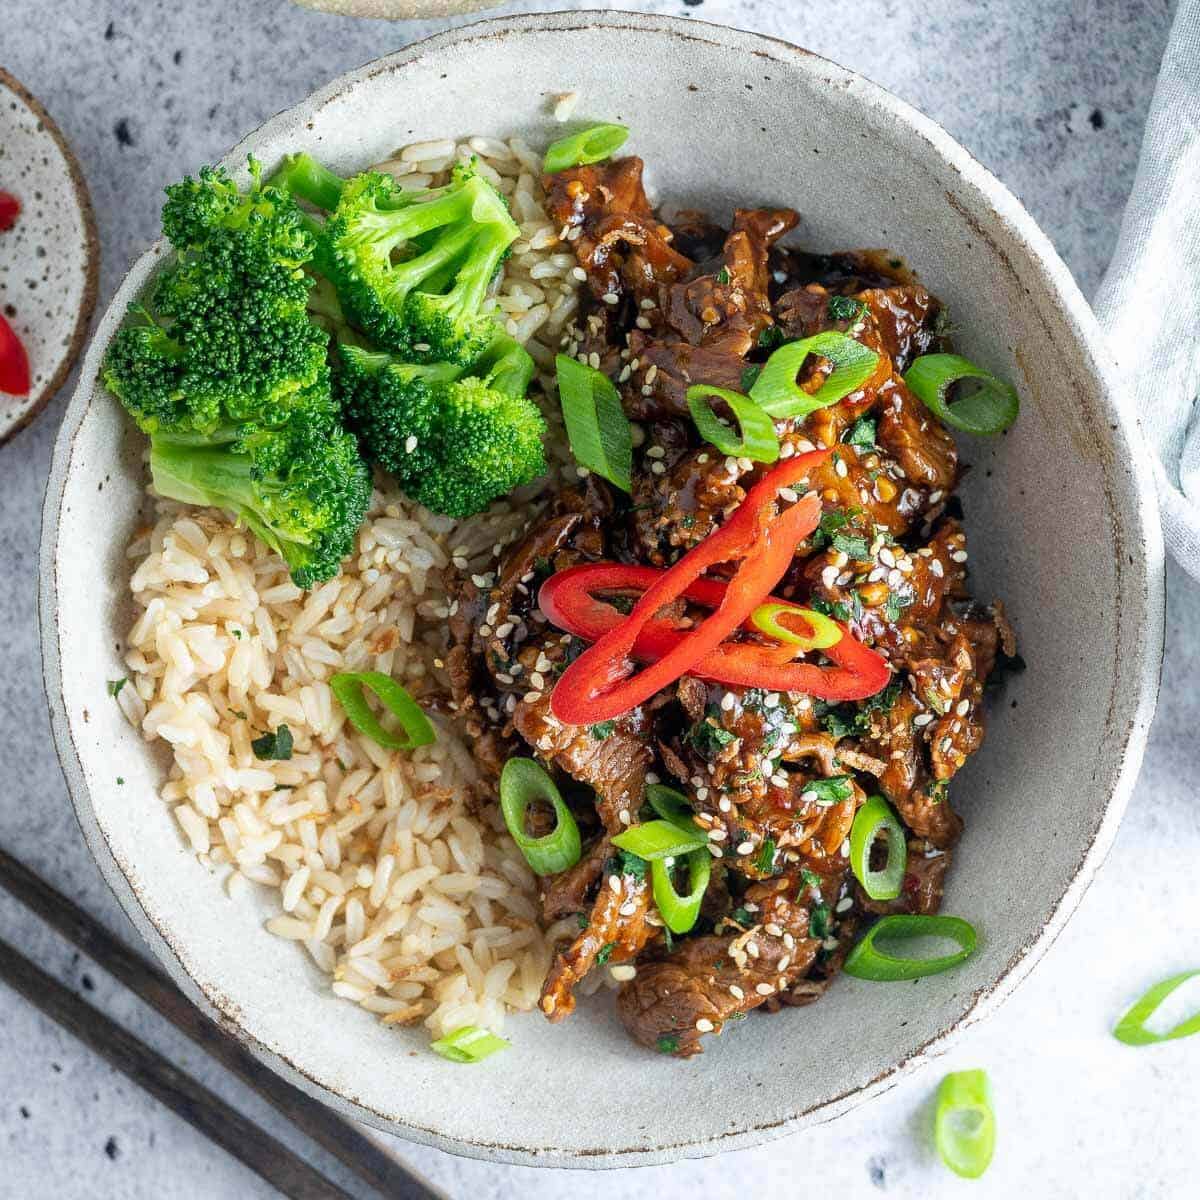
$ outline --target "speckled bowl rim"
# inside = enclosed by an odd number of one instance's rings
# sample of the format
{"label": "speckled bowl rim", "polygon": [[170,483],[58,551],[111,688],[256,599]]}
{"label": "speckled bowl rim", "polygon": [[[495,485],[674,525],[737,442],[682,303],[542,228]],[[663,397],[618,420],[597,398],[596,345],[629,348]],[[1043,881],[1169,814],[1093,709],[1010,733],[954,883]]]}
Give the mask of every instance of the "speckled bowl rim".
{"label": "speckled bowl rim", "polygon": [[4,68],[0,66],[0,87],[9,90],[36,116],[58,147],[67,169],[68,181],[80,213],[83,229],[85,264],[85,276],[81,301],[65,352],[55,372],[45,383],[40,394],[28,406],[23,414],[0,438],[0,446],[4,445],[36,419],[63,385],[79,357],[97,301],[100,263],[100,245],[94,212],[85,178],[75,155],[59,126],[29,89]]}
{"label": "speckled bowl rim", "polygon": [[[998,1008],[1058,937],[1108,853],[1136,781],[1156,703],[1162,662],[1165,579],[1163,542],[1148,456],[1134,415],[1120,403],[1111,360],[1095,316],[1051,244],[1016,198],[938,125],[885,90],[838,65],[781,40],[690,19],[608,10],[532,14],[488,19],[427,38],[335,80],[295,107],[319,107],[377,73],[396,70],[449,47],[468,48],[475,42],[599,26],[631,33],[665,34],[742,51],[748,38],[760,44],[751,52],[766,58],[816,64],[831,87],[854,86],[873,106],[900,122],[990,204],[995,218],[1042,269],[1048,289],[1056,297],[1110,419],[1103,436],[1127,466],[1132,500],[1124,513],[1139,548],[1119,555],[1118,576],[1132,569],[1136,603],[1121,641],[1134,665],[1132,695],[1111,702],[1124,724],[1113,730],[1114,783],[1090,841],[1082,847],[1070,878],[1041,923],[991,984],[972,993],[960,1015],[914,1051],[863,1084],[782,1119],[715,1133],[688,1141],[566,1152],[542,1145],[482,1145],[380,1114],[322,1085],[240,1028],[237,1007],[215,986],[204,986],[187,972],[169,941],[140,903],[100,827],[69,726],[62,681],[55,567],[61,510],[73,442],[88,409],[103,347],[95,339],[57,440],[44,504],[39,597],[44,676],[56,748],[83,833],[104,875],[131,920],[184,992],[269,1066],[297,1086],[346,1115],[417,1142],[460,1155],[520,1165],[597,1168],[651,1165],[743,1148],[835,1118],[889,1089],[929,1058],[945,1051],[954,1037]],[[144,273],[163,251],[160,242],[135,262],[126,278]],[[290,109],[265,123],[250,139],[290,117]],[[226,156],[231,163],[245,158],[247,138]]]}

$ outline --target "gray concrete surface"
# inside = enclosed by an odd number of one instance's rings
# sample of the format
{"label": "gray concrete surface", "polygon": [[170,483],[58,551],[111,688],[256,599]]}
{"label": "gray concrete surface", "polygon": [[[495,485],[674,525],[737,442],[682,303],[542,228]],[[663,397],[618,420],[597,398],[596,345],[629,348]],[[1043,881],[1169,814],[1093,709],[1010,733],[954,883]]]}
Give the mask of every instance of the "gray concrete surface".
{"label": "gray concrete surface", "polygon": [[[1113,853],[1074,920],[1033,976],[995,1018],[965,1036],[951,1056],[836,1123],[749,1151],[672,1167],[583,1176],[475,1163],[396,1142],[396,1147],[454,1197],[536,1200],[682,1196],[949,1197],[968,1187],[940,1169],[928,1146],[929,1101],[943,1070],[984,1065],[994,1079],[1000,1128],[996,1163],[970,1194],[982,1197],[1169,1197],[1194,1195],[1194,1122],[1200,1099],[1200,1040],[1135,1052],[1106,1035],[1114,1015],[1152,979],[1200,963],[1195,862],[1200,860],[1200,807],[1195,800],[1200,592],[1172,570],[1163,698],[1140,786]],[[1018,193],[1052,238],[1087,292],[1099,281],[1114,239],[1172,6],[1162,0],[1067,0],[1051,5],[1013,0],[808,0],[659,0],[626,6],[757,28],[830,56],[896,91],[940,122]],[[336,74],[434,30],[433,23],[382,24],[319,16],[278,0],[56,0],[4,0],[0,60],[46,103],[77,150],[96,203],[104,256],[100,302],[110,296],[126,264],[155,234],[161,185],[224,151],[247,130]],[[273,1191],[0,986],[0,1199],[267,1197]],[[44,710],[36,634],[35,573],[40,504],[62,398],[0,454],[0,621],[8,639],[7,667],[0,691],[0,844],[20,855],[125,936],[135,937],[86,853],[59,774]],[[4,899],[0,899],[0,932],[288,1141],[301,1143],[256,1101]]]}

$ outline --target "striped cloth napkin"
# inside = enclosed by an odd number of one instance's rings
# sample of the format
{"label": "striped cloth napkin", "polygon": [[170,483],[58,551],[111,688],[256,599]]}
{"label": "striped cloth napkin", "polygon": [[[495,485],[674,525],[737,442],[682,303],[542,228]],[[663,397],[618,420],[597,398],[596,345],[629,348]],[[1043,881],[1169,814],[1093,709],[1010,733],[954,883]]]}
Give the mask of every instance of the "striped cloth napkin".
{"label": "striped cloth napkin", "polygon": [[1200,0],[1180,0],[1149,114],[1138,169],[1112,261],[1092,306],[1110,338],[1128,403],[1134,405],[1154,460],[1166,546],[1179,563],[1200,582]]}

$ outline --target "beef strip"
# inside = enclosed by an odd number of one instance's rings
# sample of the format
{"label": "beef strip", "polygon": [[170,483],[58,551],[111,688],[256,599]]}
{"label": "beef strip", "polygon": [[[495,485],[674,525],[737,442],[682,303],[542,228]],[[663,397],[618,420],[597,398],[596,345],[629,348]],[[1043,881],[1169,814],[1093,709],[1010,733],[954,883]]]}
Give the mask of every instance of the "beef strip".
{"label": "beef strip", "polygon": [[706,1034],[719,1034],[730,1020],[735,1020],[793,985],[809,968],[821,945],[810,935],[810,908],[794,899],[799,889],[799,880],[784,876],[750,886],[743,901],[756,906],[753,925],[736,933],[689,938],[680,942],[673,953],[638,962],[636,977],[622,985],[617,1000],[618,1015],[628,1032],[639,1044],[680,1058],[702,1053],[701,1038]]}

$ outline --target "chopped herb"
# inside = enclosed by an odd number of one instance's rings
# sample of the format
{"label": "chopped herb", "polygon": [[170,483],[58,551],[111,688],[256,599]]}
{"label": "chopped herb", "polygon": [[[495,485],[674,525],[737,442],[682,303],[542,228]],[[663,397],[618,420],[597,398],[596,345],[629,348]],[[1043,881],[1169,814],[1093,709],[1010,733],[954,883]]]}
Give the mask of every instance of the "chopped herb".
{"label": "chopped herb", "polygon": [[689,530],[693,528],[696,522],[696,518],[694,514],[688,513],[682,517],[680,522],[682,529]]}
{"label": "chopped herb", "polygon": [[830,909],[823,902],[814,906],[810,913],[809,920],[809,933],[812,938],[823,940],[829,935],[830,923]]}
{"label": "chopped herb", "polygon": [[801,797],[806,797],[811,793],[817,804],[829,805],[843,801],[851,797],[852,793],[852,784],[849,775],[843,775],[820,779],[814,779],[805,785]]}
{"label": "chopped herb", "polygon": [[787,339],[782,329],[777,325],[772,325],[762,330],[758,337],[758,347],[763,349],[772,350],[784,343]]}
{"label": "chopped herb", "polygon": [[773,839],[768,836],[763,842],[755,864],[758,870],[765,873],[770,871],[774,864],[776,853],[776,845]]}
{"label": "chopped herb", "polygon": [[818,597],[811,598],[808,605],[816,611],[842,621],[857,621],[863,616],[863,608],[861,600],[856,592],[850,592],[846,601],[830,602]]}
{"label": "chopped herb", "polygon": [[806,867],[801,869],[800,876],[805,887],[810,887],[819,891],[822,883],[821,877],[810,869]]}
{"label": "chopped herb", "polygon": [[837,532],[845,527],[849,522],[849,515],[841,509],[831,509],[823,513],[818,525],[811,538],[813,549],[821,549],[826,546]]}
{"label": "chopped herb", "polygon": [[604,965],[609,959],[616,946],[616,942],[609,942],[604,944],[596,954],[595,962],[599,965]]}
{"label": "chopped herb", "polygon": [[656,1042],[656,1048],[660,1053],[669,1055],[677,1052],[679,1045],[679,1039],[675,1036],[663,1035],[658,1038]]}
{"label": "chopped herb", "polygon": [[863,560],[869,556],[869,545],[865,537],[860,534],[839,533],[833,536],[832,545],[835,550],[846,554],[850,560]]}
{"label": "chopped herb", "polygon": [[587,643],[576,637],[572,637],[566,646],[562,661],[552,663],[552,672],[556,678],[561,675],[572,662],[580,656],[587,647]]}
{"label": "chopped herb", "polygon": [[238,709],[228,709],[229,713],[236,718],[242,720],[248,719],[245,711]]}
{"label": "chopped herb", "polygon": [[118,776],[116,779],[116,785],[124,785],[125,781],[123,777]]}
{"label": "chopped herb", "polygon": [[886,621],[896,623],[900,618],[904,610],[912,605],[915,597],[909,592],[903,592],[893,589],[889,593],[882,610]]}
{"label": "chopped herb", "polygon": [[867,415],[859,418],[843,437],[843,441],[849,444],[864,447],[873,447],[876,443],[877,429],[875,420]]}
{"label": "chopped herb", "polygon": [[277,729],[252,740],[251,747],[257,759],[268,761],[279,761],[288,760],[292,757],[293,745],[293,737],[290,730],[286,724],[281,724]]}
{"label": "chopped herb", "polygon": [[725,285],[729,284],[731,277],[727,267],[722,267],[715,277],[718,284]]}
{"label": "chopped herb", "polygon": [[936,689],[932,687],[926,690],[925,697],[926,703],[934,712],[940,716],[945,714],[948,710],[949,700]]}
{"label": "chopped herb", "polygon": [[630,877],[636,881],[641,882],[646,879],[647,860],[631,852],[621,849],[618,856],[620,874]]}
{"label": "chopped herb", "polygon": [[757,365],[749,365],[742,372],[740,380],[742,391],[748,393],[761,372],[761,366]]}
{"label": "chopped herb", "polygon": [[344,773],[347,771],[347,767],[345,763],[339,757],[335,757],[335,761],[339,769]]}
{"label": "chopped herb", "polygon": [[632,596],[622,595],[615,595],[607,599],[606,602],[622,614],[629,614],[632,610],[636,602],[636,598]]}
{"label": "chopped herb", "polygon": [[948,780],[939,780],[931,784],[928,790],[929,799],[934,803],[944,803],[948,795]]}
{"label": "chopped herb", "polygon": [[866,307],[865,302],[843,295],[835,295],[830,297],[828,304],[828,315],[832,320],[854,322]]}
{"label": "chopped herb", "polygon": [[712,759],[726,746],[736,739],[736,735],[719,724],[710,716],[693,725],[684,735],[683,741],[690,744],[706,759]]}
{"label": "chopped herb", "polygon": [[240,641],[243,636],[243,631],[237,628],[233,628],[230,632],[234,638]]}
{"label": "chopped herb", "polygon": [[740,906],[730,914],[730,919],[742,927],[748,927],[753,923],[750,913],[744,907]]}
{"label": "chopped herb", "polygon": [[614,732],[616,725],[616,720],[606,720],[593,725],[589,727],[589,732],[592,738],[597,741],[603,741]]}
{"label": "chopped herb", "polygon": [[[836,740],[855,735],[865,731],[860,726],[861,713],[849,705],[824,705],[824,711],[817,712],[818,719],[827,733]],[[813,705],[815,710],[822,702]]]}
{"label": "chopped herb", "polygon": [[586,929],[589,924],[589,919],[588,915],[582,912],[580,912],[575,914],[580,929]]}
{"label": "chopped herb", "polygon": [[749,1014],[745,1011],[736,1011],[729,1014],[725,1019],[725,1024],[745,1019]]}
{"label": "chopped herb", "polygon": [[107,681],[107,692],[112,697],[116,698],[122,689],[128,682],[128,678],[122,678],[115,680]]}
{"label": "chopped herb", "polygon": [[543,556],[539,556],[534,558],[533,567],[535,574],[549,574],[552,569],[552,561],[549,557]]}
{"label": "chopped herb", "polygon": [[898,258],[890,258],[888,261],[888,266],[894,270],[900,270],[903,266],[903,261]]}

